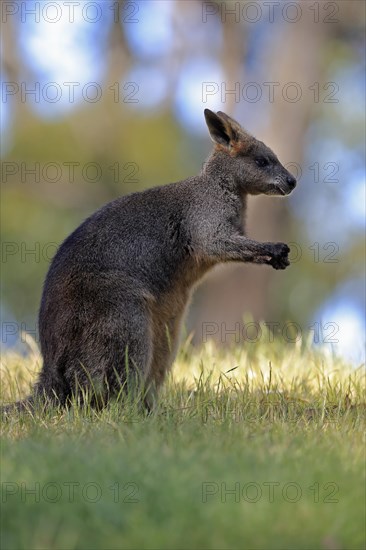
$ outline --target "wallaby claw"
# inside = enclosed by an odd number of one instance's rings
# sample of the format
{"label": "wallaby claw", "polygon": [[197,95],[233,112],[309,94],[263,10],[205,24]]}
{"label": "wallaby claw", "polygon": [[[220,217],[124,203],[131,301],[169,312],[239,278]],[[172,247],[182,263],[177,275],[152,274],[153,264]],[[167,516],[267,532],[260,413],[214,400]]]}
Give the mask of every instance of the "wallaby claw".
{"label": "wallaby claw", "polygon": [[287,268],[290,264],[288,257],[290,250],[288,246],[284,243],[277,243],[273,245],[274,250],[273,251],[272,257],[269,263],[273,268],[277,270],[282,270]]}

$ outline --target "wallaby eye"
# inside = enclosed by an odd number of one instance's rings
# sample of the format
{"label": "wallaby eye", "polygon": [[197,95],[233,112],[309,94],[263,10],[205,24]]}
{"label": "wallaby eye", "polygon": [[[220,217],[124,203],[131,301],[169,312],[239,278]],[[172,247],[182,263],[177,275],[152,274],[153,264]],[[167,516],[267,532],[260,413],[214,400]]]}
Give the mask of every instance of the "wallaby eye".
{"label": "wallaby eye", "polygon": [[256,159],[255,160],[256,164],[260,167],[264,167],[269,165],[269,160],[264,157],[260,157]]}

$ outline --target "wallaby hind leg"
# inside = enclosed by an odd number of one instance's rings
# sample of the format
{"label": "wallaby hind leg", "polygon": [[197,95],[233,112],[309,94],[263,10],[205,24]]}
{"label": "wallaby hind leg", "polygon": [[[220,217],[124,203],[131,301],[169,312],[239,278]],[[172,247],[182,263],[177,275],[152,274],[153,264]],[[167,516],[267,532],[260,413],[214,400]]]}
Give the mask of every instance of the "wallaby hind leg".
{"label": "wallaby hind leg", "polygon": [[179,341],[179,335],[180,317],[174,323],[174,320],[169,323],[163,323],[159,320],[155,318],[153,325],[154,329],[154,346],[153,355],[147,381],[147,390],[145,398],[145,405],[148,410],[151,410],[155,407],[159,390],[171,368],[177,352]]}
{"label": "wallaby hind leg", "polygon": [[89,307],[88,314],[88,324],[79,334],[79,341],[73,343],[74,353],[68,349],[69,362],[65,376],[76,394],[81,394],[86,388],[92,395],[91,404],[99,408],[104,406],[111,397],[115,397],[121,394],[133,398],[138,397],[139,392],[143,392],[150,369],[152,356],[152,340],[150,322],[148,310],[143,300],[119,295],[112,296],[109,289],[108,303],[101,304],[97,298],[94,310]]}

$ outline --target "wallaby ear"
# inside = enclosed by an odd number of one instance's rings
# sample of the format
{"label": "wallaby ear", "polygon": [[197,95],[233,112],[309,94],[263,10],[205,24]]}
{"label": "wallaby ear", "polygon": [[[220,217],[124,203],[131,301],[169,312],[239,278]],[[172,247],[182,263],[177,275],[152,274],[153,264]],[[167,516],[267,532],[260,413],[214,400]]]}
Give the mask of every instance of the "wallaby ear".
{"label": "wallaby ear", "polygon": [[204,112],[205,119],[209,130],[210,136],[214,143],[215,143],[229,147],[230,143],[237,139],[237,133],[235,129],[227,119],[218,115],[221,113],[216,114],[209,109],[205,109]]}
{"label": "wallaby ear", "polygon": [[231,117],[225,113],[221,111],[218,111],[217,114],[220,118],[224,120],[229,127],[230,127],[232,132],[237,135],[238,134],[243,131],[243,130],[240,124],[235,120]]}

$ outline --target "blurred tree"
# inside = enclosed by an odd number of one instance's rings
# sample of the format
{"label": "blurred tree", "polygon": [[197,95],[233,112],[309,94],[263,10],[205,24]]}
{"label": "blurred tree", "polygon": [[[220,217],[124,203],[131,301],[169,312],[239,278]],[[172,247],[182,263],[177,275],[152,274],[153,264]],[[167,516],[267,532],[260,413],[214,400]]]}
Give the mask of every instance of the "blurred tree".
{"label": "blurred tree", "polygon": [[[10,114],[11,146],[3,152],[3,164],[13,162],[19,170],[2,182],[2,228],[4,245],[15,245],[19,252],[2,256],[3,308],[11,316],[23,321],[35,318],[43,280],[49,264],[48,243],[59,243],[86,216],[105,202],[125,193],[179,179],[198,171],[209,140],[186,130],[178,123],[185,118],[176,102],[181,82],[188,81],[187,64],[197,59],[223,72],[223,81],[216,84],[230,90],[249,81],[280,83],[275,89],[275,101],[248,102],[229,93],[224,97],[220,108],[237,118],[275,151],[283,163],[303,163],[309,140],[309,130],[316,121],[325,136],[341,135],[352,151],[358,150],[364,139],[364,130],[361,119],[347,125],[344,103],[333,109],[316,102],[308,87],[331,76],[330,69],[353,67],[363,56],[359,51],[363,40],[365,3],[355,1],[339,3],[338,23],[322,23],[326,12],[320,3],[320,22],[314,22],[314,13],[302,2],[302,17],[297,23],[260,21],[256,24],[245,21],[236,22],[233,16],[221,17],[222,3],[218,3],[211,27],[202,22],[202,1],[157,4],[152,21],[146,19],[146,8],[150,17],[155,3],[139,3],[138,23],[126,25],[114,20],[108,7],[103,9],[111,16],[85,29],[78,47],[90,49],[103,70],[98,77],[103,87],[103,98],[95,104],[81,101],[58,115],[46,117],[39,106],[12,96],[5,105]],[[324,299],[342,282],[359,274],[363,256],[361,238],[357,236],[342,254],[342,262],[331,270],[305,258],[283,274],[261,267],[235,265],[218,268],[197,291],[188,324],[196,333],[196,342],[200,342],[203,322],[225,322],[230,329],[247,311],[256,319],[285,321],[289,314],[301,323],[306,322]],[[296,241],[306,247],[306,220],[295,215],[291,200],[256,197],[249,202],[247,233],[258,240]],[[41,68],[23,53],[27,39],[22,21],[10,18],[3,26],[1,58],[6,81],[32,84],[43,77]],[[125,103],[123,86],[137,67],[143,71],[157,68],[166,84],[166,94],[158,106],[146,107],[140,95],[138,104]],[[31,175],[22,179],[20,164],[32,169],[35,164],[57,163],[61,165],[78,161],[75,181],[71,182],[66,168],[55,183],[42,177],[38,183]],[[171,29],[167,47],[141,53],[144,33],[159,38],[154,25],[159,21],[159,13],[164,14],[164,21]],[[303,93],[300,102],[286,101],[282,94],[284,83],[297,82]],[[81,168],[91,161],[101,167],[102,177],[93,182],[83,178]],[[199,92],[184,97],[186,108],[202,107],[201,77],[197,88]],[[307,288],[302,301],[290,296],[289,288]],[[158,81],[152,81],[139,88],[148,96]],[[117,101],[110,88],[120,84],[120,96]],[[326,192],[321,188],[312,198],[317,205],[317,195],[324,197]],[[71,59],[73,52],[70,45],[63,54]],[[295,198],[307,182],[300,182]],[[120,11],[129,4],[119,0]],[[238,4],[225,2],[227,9]],[[38,245],[41,254],[32,254]],[[116,162],[120,171],[116,177]]]}

